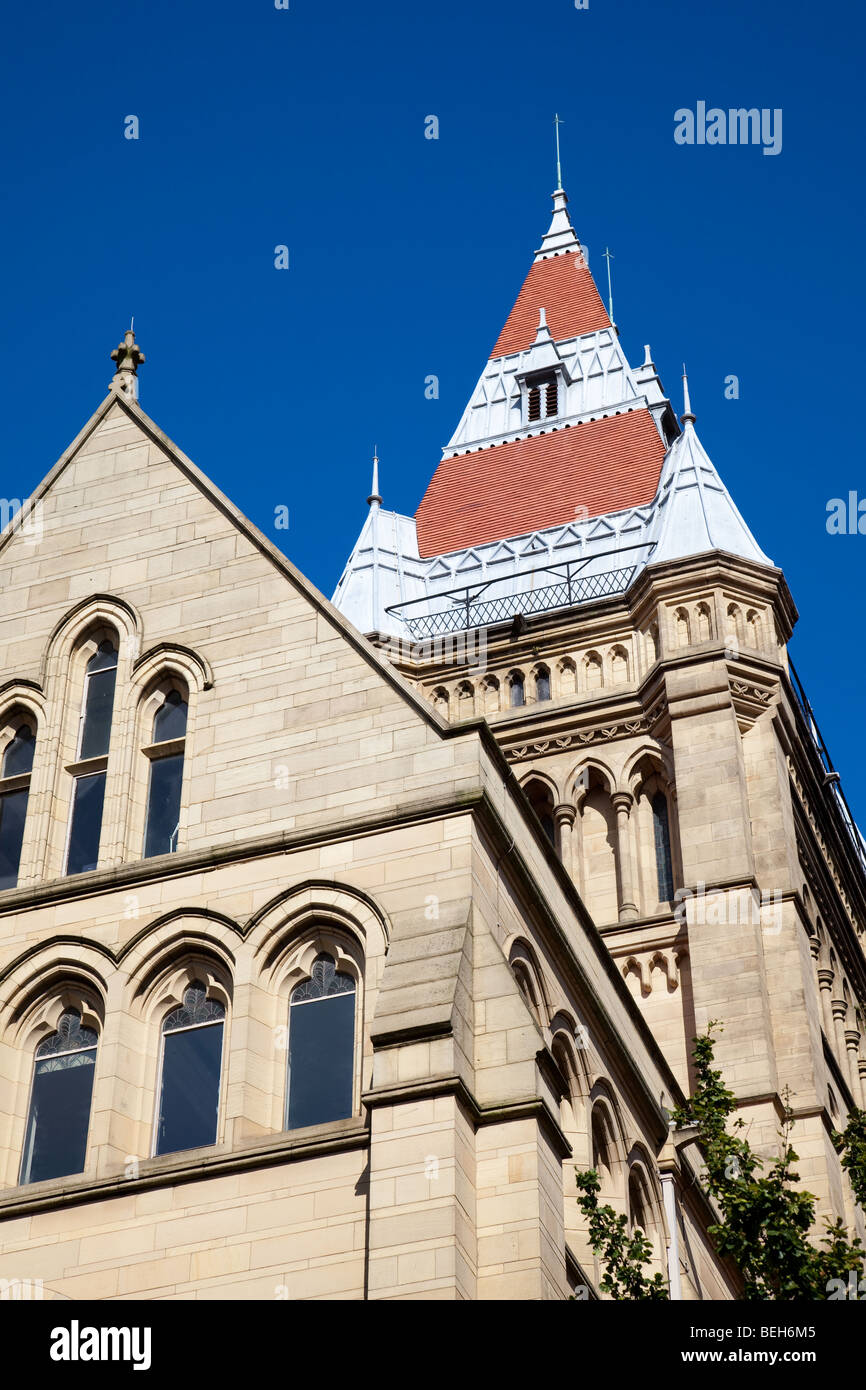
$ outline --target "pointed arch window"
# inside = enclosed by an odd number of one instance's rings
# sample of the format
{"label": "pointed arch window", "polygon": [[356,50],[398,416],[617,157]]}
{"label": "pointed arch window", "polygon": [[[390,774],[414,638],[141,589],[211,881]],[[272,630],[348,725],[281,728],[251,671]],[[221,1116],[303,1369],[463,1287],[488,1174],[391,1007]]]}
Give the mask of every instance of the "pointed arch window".
{"label": "pointed arch window", "polygon": [[83,1172],[85,1164],[98,1040],[96,1031],[82,1025],[80,1012],[70,1008],[61,1015],[56,1032],[43,1040],[36,1049],[20,1179],[22,1183],[37,1182]]}
{"label": "pointed arch window", "polygon": [[36,740],[31,723],[20,723],[6,747],[0,763],[0,890],[17,886]]}
{"label": "pointed arch window", "polygon": [[216,1143],[218,1120],[225,1011],[222,1003],[208,997],[205,985],[196,979],[185,989],[182,1005],[167,1015],[162,1026],[162,1053],[155,1155],[160,1155]]}
{"label": "pointed arch window", "polygon": [[292,992],[289,1011],[288,1091],[286,1127],[290,1130],[349,1117],[353,1111],[356,987],[353,976],[337,970],[335,958],[321,952],[314,961],[310,978],[298,985]]}
{"label": "pointed arch window", "polygon": [[660,903],[673,902],[673,877],[669,815],[667,798],[662,791],[657,791],[651,801],[653,821],[658,893]]}
{"label": "pointed arch window", "polygon": [[523,674],[516,672],[510,676],[510,703],[512,707],[522,707],[525,703],[525,688]]}
{"label": "pointed arch window", "polygon": [[170,689],[155,712],[152,729],[152,743],[143,751],[150,760],[144,852],[144,857],[177,852],[188,714],[188,701],[179,689]]}
{"label": "pointed arch window", "polygon": [[535,679],[536,687],[536,700],[540,702],[551,700],[551,690],[550,673],[548,669],[542,666],[538,668]]}
{"label": "pointed arch window", "polygon": [[114,639],[108,638],[101,642],[87,664],[79,731],[76,763],[72,768],[74,780],[65,869],[67,876],[96,869],[98,863],[104,804],[107,766],[114,704],[118,660],[117,647]]}

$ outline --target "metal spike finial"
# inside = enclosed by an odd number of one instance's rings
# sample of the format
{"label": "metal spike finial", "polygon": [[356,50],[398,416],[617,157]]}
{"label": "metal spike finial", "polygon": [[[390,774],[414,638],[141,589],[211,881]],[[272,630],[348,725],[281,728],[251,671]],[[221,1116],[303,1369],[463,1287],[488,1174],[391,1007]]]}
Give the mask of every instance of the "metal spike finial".
{"label": "metal spike finial", "polygon": [[556,112],[554,119],[555,130],[556,152],[557,180],[556,190],[561,191],[563,186],[562,181],[560,153],[560,140],[559,129],[560,125],[564,123]]}
{"label": "metal spike finial", "polygon": [[693,423],[696,421],[696,417],[692,410],[689,393],[688,380],[685,363],[683,363],[683,373],[682,378],[683,382],[684,410],[680,418],[682,424]]}
{"label": "metal spike finial", "polygon": [[380,506],[382,502],[382,498],[379,492],[379,482],[378,467],[379,463],[377,446],[374,444],[373,459],[373,463],[372,486],[371,493],[367,500],[368,506]]}
{"label": "metal spike finial", "polygon": [[609,303],[608,310],[611,323],[615,325],[612,295],[611,260],[615,258],[607,246],[603,255],[607,262],[607,272],[609,295]]}

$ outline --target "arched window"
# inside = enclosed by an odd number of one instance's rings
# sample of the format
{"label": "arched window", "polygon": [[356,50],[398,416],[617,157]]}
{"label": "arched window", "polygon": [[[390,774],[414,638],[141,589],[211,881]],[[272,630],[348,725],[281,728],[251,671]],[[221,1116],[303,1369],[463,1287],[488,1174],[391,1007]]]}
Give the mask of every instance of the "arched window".
{"label": "arched window", "polygon": [[524,676],[519,672],[513,672],[510,678],[510,703],[512,707],[522,707],[525,703],[525,699]]}
{"label": "arched window", "polygon": [[17,886],[36,740],[31,724],[21,722],[5,749],[0,766],[0,890]]}
{"label": "arched window", "polygon": [[187,701],[179,690],[171,689],[153,715],[152,742],[144,751],[150,762],[144,858],[177,851],[188,710]]}
{"label": "arched window", "polygon": [[638,1165],[630,1169],[628,1184],[628,1206],[629,1228],[632,1233],[638,1228],[652,1241],[655,1229],[653,1205],[645,1174]]}
{"label": "arched window", "polygon": [[653,821],[659,903],[673,902],[673,876],[668,806],[667,799],[663,792],[657,791],[651,801]]}
{"label": "arched window", "polygon": [[351,975],[338,971],[334,957],[321,952],[313,963],[311,976],[292,991],[289,1013],[288,1093],[286,1127],[290,1130],[346,1118],[352,1115],[354,1082],[355,982]]}
{"label": "arched window", "polygon": [[536,692],[536,701],[547,701],[551,699],[551,691],[550,672],[546,667],[542,666],[537,669],[535,678]]}
{"label": "arched window", "polygon": [[78,742],[66,860],[66,873],[70,875],[95,869],[98,863],[105,791],[106,776],[117,672],[117,649],[113,639],[104,639],[87,664]]}
{"label": "arched window", "polygon": [[603,684],[603,668],[600,656],[595,652],[589,652],[586,657],[585,662],[586,690],[590,691],[602,688]]}
{"label": "arched window", "polygon": [[540,820],[546,836],[556,848],[556,835],[554,815],[554,802],[552,794],[547,784],[538,778],[533,778],[528,781],[523,789],[533,809]]}
{"label": "arched window", "polygon": [[36,1050],[20,1182],[29,1183],[80,1173],[84,1170],[98,1038],[96,1031],[81,1026],[81,1016],[76,1009],[68,1009],[61,1015],[56,1032],[41,1042]]}
{"label": "arched window", "polygon": [[185,989],[181,1007],[174,1009],[163,1021],[161,1072],[155,1154],[159,1155],[216,1143],[217,1133],[225,1010],[220,1002],[208,998],[205,985],[196,979]]}

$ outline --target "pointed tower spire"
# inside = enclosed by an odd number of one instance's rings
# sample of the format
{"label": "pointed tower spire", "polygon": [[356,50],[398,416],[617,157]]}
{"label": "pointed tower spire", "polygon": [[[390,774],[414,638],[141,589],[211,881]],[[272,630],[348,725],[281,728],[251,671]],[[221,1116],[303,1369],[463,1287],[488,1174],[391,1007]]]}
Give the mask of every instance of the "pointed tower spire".
{"label": "pointed tower spire", "polygon": [[772,562],[760,548],[703,446],[695,430],[686,386],[684,430],[675,440],[667,453],[660,478],[650,537],[656,542],[648,563],[653,564],[719,550],[770,566]]}
{"label": "pointed tower spire", "polygon": [[382,502],[382,498],[379,492],[379,480],[378,469],[379,461],[377,451],[377,446],[374,445],[372,484],[371,493],[367,500],[368,506],[378,509]]}
{"label": "pointed tower spire", "polygon": [[687,374],[685,364],[683,364],[683,377],[684,411],[680,418],[681,422],[684,427],[688,424],[694,425],[696,421],[696,417],[691,408]]}
{"label": "pointed tower spire", "polygon": [[138,388],[137,369],[146,359],[135,341],[134,322],[133,317],[130,327],[125,333],[123,341],[110,354],[111,358],[116,364],[116,372],[110,384],[111,388],[133,400],[138,400]]}
{"label": "pointed tower spire", "polygon": [[567,251],[584,251],[584,259],[587,255],[574,230],[567,209],[568,197],[560,185],[553,193],[554,212],[550,226],[534,258],[535,262],[540,261]]}

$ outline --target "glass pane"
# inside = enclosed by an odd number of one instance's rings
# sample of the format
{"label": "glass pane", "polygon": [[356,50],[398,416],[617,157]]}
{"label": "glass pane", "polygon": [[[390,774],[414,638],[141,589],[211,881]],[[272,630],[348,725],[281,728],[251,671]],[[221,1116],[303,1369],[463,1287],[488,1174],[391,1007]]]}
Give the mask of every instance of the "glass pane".
{"label": "glass pane", "polygon": [[305,1003],[292,1003],[290,1009],[288,1130],[345,1118],[351,1115],[353,1094],[355,992],[351,991]]}
{"label": "glass pane", "polygon": [[35,737],[29,725],[22,725],[18,730],[6,749],[3,760],[2,777],[8,777],[27,774],[32,771],[35,749]]}
{"label": "glass pane", "polygon": [[537,699],[540,701],[545,701],[551,698],[549,673],[540,673],[537,677]]}
{"label": "glass pane", "polygon": [[153,727],[153,742],[164,742],[172,739],[185,737],[187,724],[188,705],[179,692],[171,691],[166,697],[164,702],[155,713]]}
{"label": "glass pane", "polygon": [[200,981],[194,981],[184,992],[182,1006],[176,1009],[165,1018],[163,1025],[164,1032],[210,1022],[225,1017],[224,1005],[215,1000],[207,998],[205,986]]}
{"label": "glass pane", "polygon": [[98,863],[106,774],[101,773],[76,779],[73,797],[71,828],[66,870],[66,874],[75,874],[95,869]]}
{"label": "glass pane", "polygon": [[512,707],[516,707],[523,706],[524,702],[524,686],[522,680],[514,680],[511,685],[511,703]]}
{"label": "glass pane", "polygon": [[110,639],[105,639],[100,645],[88,663],[87,668],[88,673],[102,670],[117,666],[117,650],[114,644]]}
{"label": "glass pane", "polygon": [[669,902],[673,900],[673,877],[667,802],[663,793],[659,792],[653,798],[652,803],[659,902]]}
{"label": "glass pane", "polygon": [[75,1008],[64,1011],[59,1021],[57,1031],[49,1036],[36,1049],[36,1059],[77,1051],[86,1050],[97,1045],[97,1035],[95,1031],[81,1026],[81,1014]]}
{"label": "glass pane", "polygon": [[96,1054],[95,1049],[63,1057],[51,1058],[36,1062],[21,1177],[22,1183],[35,1182],[82,1172],[84,1168]]}
{"label": "glass pane", "polygon": [[153,761],[151,765],[144,857],[176,852],[177,847],[177,836],[180,811],[184,758],[183,753]]}
{"label": "glass pane", "polygon": [[218,1113],[223,1023],[164,1035],[163,1070],[156,1153],[163,1154],[214,1143],[216,1139]]}
{"label": "glass pane", "polygon": [[18,791],[7,793],[0,797],[0,890],[15,887],[17,884],[29,791],[25,788]]}
{"label": "glass pane", "polygon": [[108,753],[117,670],[115,665],[109,668],[87,675],[86,681],[85,704],[79,753],[81,759],[102,756]]}

